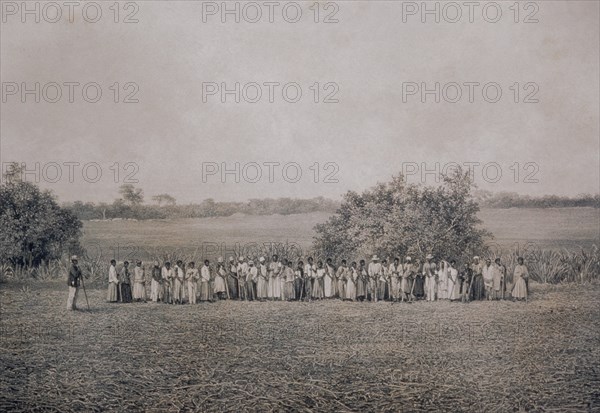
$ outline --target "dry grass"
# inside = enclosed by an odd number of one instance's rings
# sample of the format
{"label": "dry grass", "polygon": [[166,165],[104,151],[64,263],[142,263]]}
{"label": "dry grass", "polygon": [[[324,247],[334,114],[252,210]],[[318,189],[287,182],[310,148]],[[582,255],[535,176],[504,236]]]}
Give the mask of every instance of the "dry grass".
{"label": "dry grass", "polygon": [[[600,285],[534,286],[530,303],[495,302],[412,304],[326,302],[308,303],[271,303],[223,302],[193,306],[171,306],[159,304],[105,304],[105,290],[88,291],[92,311],[66,312],[66,287],[63,282],[37,282],[25,287],[15,282],[0,285],[1,322],[0,411],[218,411],[474,411],[600,411],[600,318],[598,312]],[[86,306],[82,294],[79,306]]]}

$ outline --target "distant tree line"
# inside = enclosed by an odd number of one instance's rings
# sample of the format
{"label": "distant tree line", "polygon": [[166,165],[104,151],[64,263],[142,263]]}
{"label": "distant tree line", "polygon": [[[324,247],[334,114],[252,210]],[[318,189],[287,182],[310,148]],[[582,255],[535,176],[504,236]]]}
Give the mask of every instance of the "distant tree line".
{"label": "distant tree line", "polygon": [[205,200],[198,204],[177,205],[175,198],[167,194],[156,195],[151,198],[158,205],[144,205],[144,192],[129,185],[122,185],[119,191],[121,198],[116,199],[112,204],[104,203],[95,204],[90,202],[84,203],[80,201],[66,204],[64,206],[82,220],[119,218],[144,220],[146,219],[189,218],[222,217],[238,213],[250,215],[269,215],[278,214],[285,215],[318,212],[335,212],[339,206],[339,202],[321,197],[306,199],[284,198],[276,198],[252,199],[246,202],[218,202],[211,198]]}
{"label": "distant tree line", "polygon": [[[168,194],[161,194],[150,197],[155,205],[144,204],[144,191],[131,185],[122,185],[119,190],[120,198],[115,199],[112,203],[95,203],[78,201],[63,205],[81,220],[122,218],[143,220],[150,219],[224,217],[239,213],[249,215],[269,215],[278,214],[285,215],[318,212],[336,213],[342,202],[321,197],[307,199],[287,198],[276,198],[252,199],[246,202],[218,202],[211,198],[207,199],[202,202],[183,205],[178,205],[175,198]],[[600,208],[600,195],[583,194],[573,198],[553,195],[534,197],[508,192],[493,193],[489,191],[473,190],[473,198],[480,208],[536,208],[589,207]]]}
{"label": "distant tree line", "polygon": [[589,207],[600,208],[600,195],[582,194],[575,197],[548,195],[537,197],[533,197],[510,192],[503,192],[493,193],[489,191],[478,190],[474,192],[474,198],[482,208],[494,208],[498,209],[513,208],[554,208],[577,207]]}

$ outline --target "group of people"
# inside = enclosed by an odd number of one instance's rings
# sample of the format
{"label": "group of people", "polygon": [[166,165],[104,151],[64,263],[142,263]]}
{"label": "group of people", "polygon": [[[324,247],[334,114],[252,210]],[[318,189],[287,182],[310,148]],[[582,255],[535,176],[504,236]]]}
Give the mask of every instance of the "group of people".
{"label": "group of people", "polygon": [[[198,270],[194,262],[185,263],[178,261],[173,265],[166,261],[162,267],[157,260],[149,270],[150,301],[178,304],[227,299],[248,300],[260,300],[307,301],[334,298],[352,301],[388,301],[399,302],[447,300],[453,301],[496,300],[507,298],[507,270],[498,257],[493,264],[489,258],[482,262],[476,255],[471,263],[459,269],[454,260],[434,262],[430,253],[421,264],[406,256],[402,263],[398,257],[388,264],[386,259],[381,260],[375,255],[368,264],[363,260],[348,263],[344,260],[336,267],[330,258],[316,263],[310,256],[305,264],[302,260],[294,266],[293,262],[274,255],[269,263],[261,256],[257,261],[241,256],[236,259],[231,256],[226,264],[221,257],[214,268],[207,259]],[[147,301],[146,293],[147,271],[142,262],[138,260],[132,271],[126,260],[119,273],[116,268],[116,261],[112,259],[108,276],[109,285],[107,298],[109,302]],[[518,300],[527,299],[529,274],[522,258],[518,258],[513,274],[511,297]]]}

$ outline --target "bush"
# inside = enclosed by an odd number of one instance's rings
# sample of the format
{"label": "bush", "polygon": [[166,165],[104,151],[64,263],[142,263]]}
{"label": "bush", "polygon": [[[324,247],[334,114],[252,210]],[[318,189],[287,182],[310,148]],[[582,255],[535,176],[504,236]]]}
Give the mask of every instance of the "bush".
{"label": "bush", "polygon": [[345,195],[341,207],[327,222],[316,226],[317,235],[313,246],[319,256],[337,259],[368,256],[372,254],[388,257],[415,255],[422,258],[429,252],[438,258],[462,260],[484,250],[484,238],[491,234],[477,227],[481,222],[476,215],[480,208],[471,195],[472,183],[468,174],[462,171],[456,171],[452,176],[443,176],[443,185],[436,187],[429,187],[406,183],[402,176],[394,177],[391,182],[379,184],[361,194],[349,192]]}
{"label": "bush", "polygon": [[0,186],[0,227],[2,231],[0,235],[0,262],[9,263],[15,266],[38,266],[43,263],[47,264],[50,260],[60,258],[63,252],[81,254],[80,240],[82,223],[72,212],[59,206],[49,191],[42,191],[32,183],[17,181],[9,182]]}

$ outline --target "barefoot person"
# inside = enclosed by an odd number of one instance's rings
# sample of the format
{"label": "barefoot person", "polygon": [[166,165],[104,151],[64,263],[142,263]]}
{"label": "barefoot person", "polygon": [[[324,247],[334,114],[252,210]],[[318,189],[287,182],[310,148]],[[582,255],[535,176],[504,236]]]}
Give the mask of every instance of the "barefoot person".
{"label": "barefoot person", "polygon": [[323,261],[318,261],[313,282],[312,297],[314,299],[324,299],[324,282],[325,270],[323,267]]}
{"label": "barefoot person", "polygon": [[341,266],[337,268],[336,275],[337,283],[338,295],[341,300],[345,300],[347,298],[346,293],[346,285],[348,273],[347,261],[344,258],[341,262]]}
{"label": "barefoot person", "polygon": [[121,303],[132,303],[132,296],[130,276],[129,266],[129,262],[125,261],[120,273],[119,280],[120,289],[121,297]]}
{"label": "barefoot person", "polygon": [[282,269],[282,264],[279,260],[278,255],[273,255],[272,260],[269,264],[269,291],[269,298],[275,300],[281,300],[282,296],[281,289],[281,280],[280,280]]}
{"label": "barefoot person", "polygon": [[414,267],[412,263],[412,259],[410,256],[406,256],[403,268],[402,278],[401,285],[401,301],[407,301],[412,299],[413,290],[412,292],[414,280],[415,271]]}
{"label": "barefoot person", "polygon": [[229,288],[230,294],[230,299],[234,300],[238,298],[238,294],[239,286],[238,288],[237,270],[237,266],[235,263],[234,256],[229,256],[228,270],[227,283]]}
{"label": "barefoot person", "polygon": [[142,265],[142,261],[138,260],[136,263],[136,266],[134,270],[134,279],[133,298],[138,302],[142,302],[140,301],[146,302],[145,277],[145,270]]}
{"label": "barefoot person", "polygon": [[331,258],[327,258],[326,263],[325,269],[325,273],[323,278],[324,290],[324,294],[325,298],[333,298],[335,295],[335,270],[333,266]]}
{"label": "barefoot person", "polygon": [[217,264],[217,268],[215,272],[214,285],[214,292],[217,296],[219,300],[227,299],[227,292],[226,287],[227,289],[225,278],[226,274],[225,270],[223,266],[223,258],[219,256]]}
{"label": "barefoot person", "polygon": [[172,268],[170,262],[166,261],[162,270],[163,297],[163,303],[172,303],[172,290],[174,273]]}
{"label": "barefoot person", "polygon": [[365,260],[360,260],[359,267],[357,271],[358,275],[358,279],[356,282],[357,300],[361,302],[365,300],[367,296],[368,284],[369,280],[368,273]]}
{"label": "barefoot person", "polygon": [[483,275],[483,265],[480,261],[479,257],[475,256],[473,259],[473,263],[471,264],[472,276],[473,277],[471,290],[472,290],[470,294],[473,300],[485,300],[485,283]]}
{"label": "barefoot person", "polygon": [[195,262],[191,261],[188,265],[186,271],[186,276],[185,276],[188,292],[189,304],[197,304],[197,285],[199,278],[200,280],[199,272],[197,268],[195,268]]}
{"label": "barefoot person", "polygon": [[183,291],[184,279],[185,273],[183,269],[183,264],[181,260],[178,260],[173,270],[173,287],[172,296],[174,304],[182,304],[183,300]]}
{"label": "barefoot person", "polygon": [[432,261],[433,257],[430,253],[426,257],[426,261],[423,265],[422,273],[425,278],[425,287],[426,301],[430,302],[435,301],[436,281],[436,264]]}
{"label": "barefoot person", "polygon": [[200,283],[199,300],[204,302],[207,301],[212,301],[212,292],[210,286],[211,274],[209,264],[209,260],[205,260],[200,272]]}
{"label": "barefoot person", "polygon": [[400,288],[402,280],[402,266],[400,263],[399,258],[395,258],[389,267],[388,271],[390,278],[390,299],[394,302],[399,301],[400,297]]}
{"label": "barefoot person", "polygon": [[515,267],[513,276],[514,284],[511,294],[514,299],[518,300],[527,299],[528,294],[527,285],[527,280],[529,276],[528,270],[524,263],[524,259],[521,257],[518,258],[518,263]]}
{"label": "barefoot person", "polygon": [[151,271],[151,289],[150,300],[155,303],[162,299],[162,279],[160,266],[158,261],[154,261],[153,267]]}
{"label": "barefoot person", "polygon": [[493,267],[493,284],[492,299],[497,300],[504,299],[505,286],[506,278],[506,268],[501,262],[500,258],[496,258]]}
{"label": "barefoot person", "polygon": [[256,285],[257,293],[257,300],[263,301],[269,298],[268,290],[269,288],[269,271],[267,266],[265,262],[265,257],[259,257],[258,277]]}
{"label": "barefoot person", "polygon": [[114,259],[110,261],[109,273],[108,278],[108,283],[107,302],[118,302],[118,295],[117,291],[118,287],[118,280],[116,268],[116,262]]}
{"label": "barefoot person", "polygon": [[352,301],[356,301],[356,284],[358,280],[358,273],[357,264],[354,260],[348,270],[347,269],[346,276],[347,281],[345,287],[346,295],[346,299]]}
{"label": "barefoot person", "polygon": [[75,254],[71,258],[71,266],[69,270],[68,276],[68,280],[69,292],[67,303],[67,310],[77,310],[76,305],[78,295],[78,291],[82,274],[80,269],[77,264],[78,264],[78,258]]}
{"label": "barefoot person", "polygon": [[456,268],[456,261],[451,259],[449,266],[447,270],[447,289],[448,299],[451,301],[456,301],[461,298],[460,283],[458,270]]}
{"label": "barefoot person", "polygon": [[379,278],[382,272],[382,268],[381,264],[377,255],[373,255],[372,259],[368,266],[369,284],[368,294],[370,295],[370,301],[374,302],[378,302],[378,286]]}
{"label": "barefoot person", "polygon": [[485,266],[483,268],[482,272],[485,289],[485,296],[487,300],[493,300],[494,274],[494,268],[491,263],[491,259],[487,258],[485,262]]}

